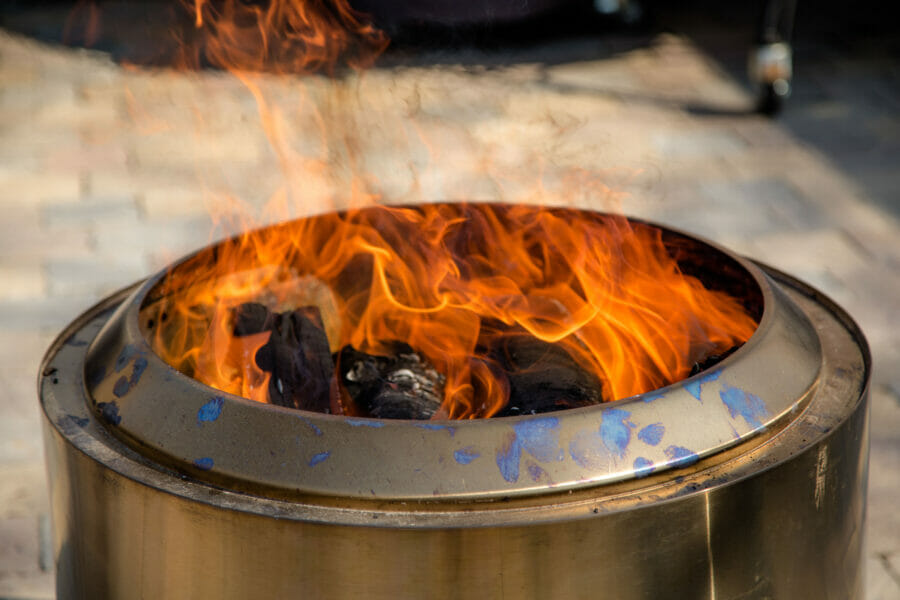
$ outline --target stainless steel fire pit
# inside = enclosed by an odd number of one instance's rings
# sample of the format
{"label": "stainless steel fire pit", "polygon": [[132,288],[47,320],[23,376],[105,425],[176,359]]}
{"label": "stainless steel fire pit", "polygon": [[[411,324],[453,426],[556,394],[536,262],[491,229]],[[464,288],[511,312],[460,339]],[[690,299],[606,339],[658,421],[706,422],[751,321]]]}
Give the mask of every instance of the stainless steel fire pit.
{"label": "stainless steel fire pit", "polygon": [[659,390],[607,404],[538,415],[462,421],[359,420],[256,403],[209,388],[166,365],[149,346],[140,310],[165,273],[122,291],[89,310],[64,331],[46,355],[39,384],[52,495],[59,598],[597,598],[862,598],[861,558],[868,448],[869,349],[854,322],[827,298],[789,276],[738,257],[692,237],[666,230],[666,239],[708,266],[698,276],[743,289],[761,307],[756,334],[739,350],[709,370]]}

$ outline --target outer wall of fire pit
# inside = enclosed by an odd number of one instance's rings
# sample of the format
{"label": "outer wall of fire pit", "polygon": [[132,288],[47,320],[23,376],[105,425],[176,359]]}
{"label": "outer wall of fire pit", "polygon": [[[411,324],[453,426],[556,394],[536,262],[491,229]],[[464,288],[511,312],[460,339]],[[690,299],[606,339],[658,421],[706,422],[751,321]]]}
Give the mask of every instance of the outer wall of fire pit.
{"label": "outer wall of fire pit", "polygon": [[[707,457],[673,461],[670,470],[646,474],[637,463],[629,480],[474,499],[450,496],[419,500],[334,494],[238,492],[198,477],[210,466],[199,456],[193,473],[155,462],[140,452],[141,444],[110,433],[122,417],[115,405],[93,406],[85,391],[94,385],[83,376],[87,347],[132,290],[126,290],[90,310],[64,332],[45,358],[40,384],[54,520],[58,594],[60,598],[599,598],[841,598],[862,598],[861,554],[867,472],[869,355],[859,330],[840,309],[811,289],[782,274],[764,270],[804,317],[796,335],[814,335],[820,359],[815,380],[788,411],[753,435]],[[728,360],[753,362],[753,343]],[[796,366],[783,364],[782,375]]]}

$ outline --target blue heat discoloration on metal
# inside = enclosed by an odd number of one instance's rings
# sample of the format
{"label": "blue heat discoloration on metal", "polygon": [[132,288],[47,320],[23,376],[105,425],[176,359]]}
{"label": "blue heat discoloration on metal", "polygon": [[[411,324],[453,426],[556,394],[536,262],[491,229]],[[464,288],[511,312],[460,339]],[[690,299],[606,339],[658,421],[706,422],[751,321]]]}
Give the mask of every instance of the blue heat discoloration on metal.
{"label": "blue heat discoloration on metal", "polygon": [[502,475],[507,482],[517,482],[519,475],[519,464],[521,456],[523,450],[540,462],[558,461],[564,459],[564,452],[559,443],[559,422],[557,417],[539,417],[517,423],[513,426],[513,430],[506,442],[497,453],[496,461]]}
{"label": "blue heat discoloration on metal", "polygon": [[719,369],[706,374],[702,374],[697,378],[687,382],[684,387],[693,397],[699,401],[702,401],[701,396],[702,388],[704,384],[717,380],[722,372]]}
{"label": "blue heat discoloration on metal", "polygon": [[321,429],[317,425],[307,418],[302,416],[297,417],[305,424],[312,429],[316,436],[320,436],[324,434]]}
{"label": "blue heat discoloration on metal", "polygon": [[102,402],[98,403],[97,407],[100,411],[101,417],[109,424],[117,426],[121,423],[122,418],[119,414],[119,408],[115,401],[108,402],[110,403]]}
{"label": "blue heat discoloration on metal", "polygon": [[520,422],[513,426],[517,440],[528,453],[541,462],[546,462],[563,459],[563,453],[559,443],[559,422],[557,417],[543,417]]}
{"label": "blue heat discoloration on metal", "polygon": [[356,427],[361,427],[380,428],[385,426],[384,422],[366,419],[351,419],[349,418],[344,421],[351,426]]}
{"label": "blue heat discoloration on metal", "polygon": [[138,383],[142,374],[146,369],[148,365],[147,359],[143,356],[138,356],[135,360],[132,374],[130,378],[130,384],[132,387]]}
{"label": "blue heat discoloration on metal", "polygon": [[330,451],[321,452],[313,455],[309,461],[308,466],[313,467],[328,459],[330,455]]}
{"label": "blue heat discoloration on metal", "polygon": [[659,393],[648,393],[643,396],[642,401],[645,403],[650,403],[663,398],[666,395]]}
{"label": "blue heat discoloration on metal", "polygon": [[212,422],[218,419],[222,411],[224,404],[224,397],[214,397],[202,406],[200,408],[197,413],[197,422],[198,426],[205,422]]}
{"label": "blue heat discoloration on metal", "polygon": [[130,390],[130,386],[129,381],[125,376],[121,376],[114,385],[113,389],[113,393],[115,396],[120,398],[127,394]]}
{"label": "blue heat discoloration on metal", "polygon": [[697,462],[699,459],[698,455],[686,448],[673,445],[671,445],[664,450],[665,454],[670,461],[670,467],[679,467],[688,466]]}
{"label": "blue heat discoloration on metal", "polygon": [[422,423],[420,424],[416,424],[416,427],[432,431],[447,431],[450,435],[452,437],[456,434],[456,427],[448,425],[437,424],[433,423]]}
{"label": "blue heat discoloration on metal", "polygon": [[639,457],[634,460],[633,466],[636,478],[646,477],[648,475],[654,470],[654,466],[653,462],[646,458],[642,457]]}
{"label": "blue heat discoloration on metal", "polygon": [[[119,378],[114,385],[113,390],[114,395],[120,398],[127,394],[139,381],[148,364],[147,360],[145,357],[138,354],[136,360],[135,358],[131,375],[127,379],[124,375]],[[121,369],[117,369],[119,372]]]}
{"label": "blue heat discoloration on metal", "polygon": [[79,417],[75,415],[67,415],[68,420],[76,425],[81,428],[87,427],[90,422],[89,418],[83,417]]}
{"label": "blue heat discoloration on metal", "polygon": [[496,462],[503,478],[508,482],[517,482],[519,474],[519,464],[521,456],[522,447],[517,438],[516,434],[513,432],[509,434],[507,441],[496,454]]}
{"label": "blue heat discoloration on metal", "polygon": [[535,464],[529,464],[527,468],[529,475],[532,480],[536,482],[540,481],[544,477],[548,475],[545,470],[539,466]]}
{"label": "blue heat discoloration on metal", "polygon": [[733,420],[739,415],[753,428],[759,428],[763,425],[762,421],[768,417],[769,413],[764,402],[757,396],[746,391],[723,384],[723,388],[720,392],[720,396],[723,402],[727,407]]}
{"label": "blue heat discoloration on metal", "polygon": [[132,344],[128,344],[124,346],[116,360],[115,367],[115,371],[119,372],[125,368],[130,360],[138,351]]}
{"label": "blue heat discoloration on metal", "polygon": [[468,446],[454,452],[454,458],[456,462],[463,465],[467,465],[476,459],[480,457],[480,453],[474,450],[473,446]]}
{"label": "blue heat discoloration on metal", "polygon": [[625,455],[629,443],[631,438],[631,428],[635,426],[627,420],[630,416],[630,412],[620,409],[609,409],[603,411],[600,429],[600,435],[604,445],[609,451],[621,457]]}
{"label": "blue heat discoloration on metal", "polygon": [[651,446],[655,446],[659,444],[665,432],[665,427],[660,423],[653,423],[655,424],[648,425],[641,429],[638,434],[638,438],[645,443]]}
{"label": "blue heat discoloration on metal", "polygon": [[212,458],[208,457],[203,457],[193,461],[194,466],[202,470],[207,471],[213,468],[214,462]]}
{"label": "blue heat discoloration on metal", "polygon": [[629,420],[631,413],[621,409],[608,409],[603,411],[601,424],[598,431],[580,431],[569,444],[569,454],[576,463],[585,468],[596,469],[608,464],[611,457],[624,458],[631,439],[631,429],[636,426]]}

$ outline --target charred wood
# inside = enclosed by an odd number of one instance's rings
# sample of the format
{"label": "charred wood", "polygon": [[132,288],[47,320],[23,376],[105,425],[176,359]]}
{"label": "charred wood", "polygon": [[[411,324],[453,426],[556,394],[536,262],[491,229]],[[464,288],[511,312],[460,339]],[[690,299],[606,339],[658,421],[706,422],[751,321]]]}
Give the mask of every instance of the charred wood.
{"label": "charred wood", "polygon": [[271,374],[269,382],[269,399],[272,404],[323,413],[330,412],[330,388],[334,371],[334,362],[318,309],[312,306],[299,308],[285,313],[274,313],[262,304],[246,303],[235,309],[233,333],[238,337],[271,331],[270,339],[257,352],[254,359],[259,368]]}
{"label": "charred wood", "polygon": [[602,383],[592,372],[582,367],[561,346],[543,341],[527,334],[513,334],[501,337],[493,344],[491,356],[505,372],[509,382],[510,396],[507,405],[495,416],[511,416],[523,414],[534,414],[598,404],[602,401]]}
{"label": "charred wood", "polygon": [[711,368],[732,354],[741,347],[742,343],[728,349],[723,352],[709,355],[703,359],[693,364],[692,368],[688,376],[693,376],[701,372]]}
{"label": "charred wood", "polygon": [[393,356],[378,356],[368,354],[347,346],[338,353],[338,372],[341,383],[359,413],[375,418],[428,420],[439,410],[443,398],[445,377],[439,373],[423,358],[406,346],[401,347]]}

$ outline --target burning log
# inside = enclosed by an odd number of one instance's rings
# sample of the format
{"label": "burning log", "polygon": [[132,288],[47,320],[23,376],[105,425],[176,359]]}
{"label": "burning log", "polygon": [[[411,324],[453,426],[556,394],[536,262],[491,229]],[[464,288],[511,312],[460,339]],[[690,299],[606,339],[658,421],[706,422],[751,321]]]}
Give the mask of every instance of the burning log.
{"label": "burning log", "polygon": [[271,331],[270,339],[257,352],[254,359],[258,367],[271,375],[268,388],[270,403],[282,406],[325,413],[330,412],[330,387],[333,377],[334,363],[318,308],[313,306],[302,307],[285,313],[274,313],[262,304],[254,303],[244,303],[235,310],[233,332],[236,337],[241,337]]}
{"label": "burning log", "polygon": [[494,345],[491,355],[505,372],[509,383],[510,394],[508,404],[495,416],[513,416],[523,414],[534,414],[598,404],[602,401],[602,383],[593,373],[581,367],[561,346],[546,342],[524,333],[502,336]]}
{"label": "burning log", "polygon": [[363,414],[376,418],[413,419],[424,420],[432,418],[440,407],[443,398],[445,377],[436,371],[436,369],[406,345],[390,357],[370,355],[347,346],[340,351],[337,361],[340,381],[356,408]]}

